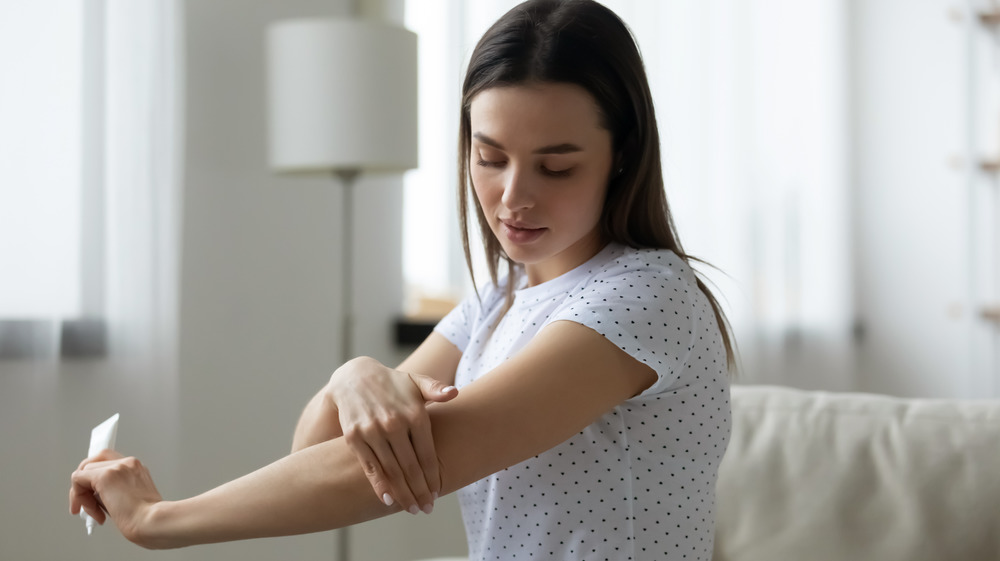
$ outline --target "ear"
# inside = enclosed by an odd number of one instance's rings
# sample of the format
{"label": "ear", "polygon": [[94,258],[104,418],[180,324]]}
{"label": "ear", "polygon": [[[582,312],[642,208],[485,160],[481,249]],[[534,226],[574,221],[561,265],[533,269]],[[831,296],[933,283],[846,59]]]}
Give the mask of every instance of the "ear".
{"label": "ear", "polygon": [[610,173],[610,180],[614,181],[624,174],[624,170],[625,160],[623,152],[619,151],[614,157],[613,162]]}

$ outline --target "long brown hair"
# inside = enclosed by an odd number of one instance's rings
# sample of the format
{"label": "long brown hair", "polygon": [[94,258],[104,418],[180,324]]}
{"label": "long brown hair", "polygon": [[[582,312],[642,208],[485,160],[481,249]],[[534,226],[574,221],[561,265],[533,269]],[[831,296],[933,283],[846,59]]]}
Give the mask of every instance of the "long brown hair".
{"label": "long brown hair", "polygon": [[[603,239],[638,248],[670,249],[688,264],[699,260],[683,252],[666,198],[661,166],[660,145],[652,98],[640,53],[628,27],[614,12],[593,0],[529,0],[511,9],[488,29],[474,49],[463,84],[458,156],[459,182],[459,212],[465,256],[470,273],[474,276],[470,251],[468,209],[470,196],[475,208],[491,280],[496,284],[498,264],[506,261],[508,273],[507,298],[511,303],[518,266],[507,256],[492,232],[472,188],[469,163],[471,137],[470,106],[476,95],[488,88],[536,83],[570,83],[584,88],[597,102],[603,126],[611,132],[614,164],[601,219]],[[732,370],[735,362],[731,328],[718,302],[700,277],[696,283],[711,303],[727,354],[727,363]]]}

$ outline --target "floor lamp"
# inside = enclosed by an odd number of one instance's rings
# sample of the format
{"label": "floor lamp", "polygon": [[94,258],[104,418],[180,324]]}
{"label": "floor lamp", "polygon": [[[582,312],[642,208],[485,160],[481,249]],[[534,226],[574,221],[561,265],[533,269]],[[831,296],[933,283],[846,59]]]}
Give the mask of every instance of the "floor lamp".
{"label": "floor lamp", "polygon": [[[369,172],[399,173],[417,166],[417,36],[408,30],[379,22],[356,19],[298,19],[273,23],[267,30],[267,53],[270,137],[270,166],[277,173],[313,174],[322,173],[334,175],[344,187],[342,222],[342,361],[353,358],[353,292],[352,282],[353,256],[352,237],[353,191],[358,174]],[[340,531],[339,561],[348,561],[349,537],[346,529]]]}

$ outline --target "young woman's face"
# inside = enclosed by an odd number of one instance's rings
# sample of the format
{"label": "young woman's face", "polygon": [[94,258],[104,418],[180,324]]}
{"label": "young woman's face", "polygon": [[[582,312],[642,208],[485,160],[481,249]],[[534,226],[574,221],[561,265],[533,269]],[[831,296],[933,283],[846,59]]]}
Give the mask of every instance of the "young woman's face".
{"label": "young woman's face", "polygon": [[485,90],[474,97],[470,105],[471,149],[469,165],[475,192],[492,231],[510,258],[524,265],[531,286],[550,280],[580,265],[598,252],[602,246],[600,220],[613,161],[611,133],[602,127],[596,102],[583,88],[568,84],[546,83],[527,86],[498,87]]}

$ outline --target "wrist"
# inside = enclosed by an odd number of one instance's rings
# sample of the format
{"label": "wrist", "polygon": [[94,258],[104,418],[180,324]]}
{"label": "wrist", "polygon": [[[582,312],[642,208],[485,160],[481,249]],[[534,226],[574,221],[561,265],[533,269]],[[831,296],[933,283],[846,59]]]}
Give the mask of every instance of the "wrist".
{"label": "wrist", "polygon": [[183,509],[180,501],[160,501],[149,506],[133,534],[127,537],[136,544],[148,549],[169,549],[181,547],[188,545],[181,540],[180,524]]}
{"label": "wrist", "polygon": [[353,386],[352,377],[375,366],[382,366],[380,362],[373,358],[365,356],[359,356],[344,363],[334,371],[327,383],[326,388],[326,397],[332,400],[337,394],[338,386],[345,385],[349,387]]}
{"label": "wrist", "polygon": [[359,356],[349,360],[341,365],[334,373],[342,373],[353,369],[370,367],[372,365],[380,365],[382,364],[375,359],[367,356]]}

